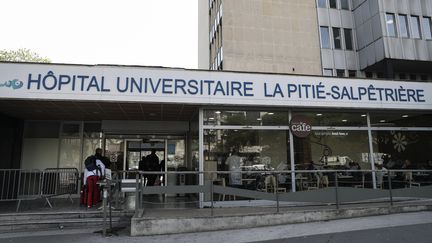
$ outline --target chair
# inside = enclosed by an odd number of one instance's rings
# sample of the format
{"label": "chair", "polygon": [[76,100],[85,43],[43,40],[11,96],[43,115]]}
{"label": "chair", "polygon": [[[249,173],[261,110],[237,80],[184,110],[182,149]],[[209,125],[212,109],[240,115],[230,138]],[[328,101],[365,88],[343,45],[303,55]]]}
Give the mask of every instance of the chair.
{"label": "chair", "polygon": [[315,180],[310,181],[307,186],[307,190],[314,190],[319,189],[319,188],[321,184],[321,180],[319,176],[320,175],[314,174]]}
{"label": "chair", "polygon": [[282,187],[278,187],[276,190],[277,183],[276,182],[276,177],[272,175],[266,177],[264,183],[265,181],[265,191],[268,192],[272,192],[276,194],[276,192],[286,192],[286,188]]}
{"label": "chair", "polygon": [[410,188],[414,186],[415,187],[420,187],[420,183],[416,182],[413,181],[413,173],[411,172],[404,172],[404,177],[405,181],[409,187]]}

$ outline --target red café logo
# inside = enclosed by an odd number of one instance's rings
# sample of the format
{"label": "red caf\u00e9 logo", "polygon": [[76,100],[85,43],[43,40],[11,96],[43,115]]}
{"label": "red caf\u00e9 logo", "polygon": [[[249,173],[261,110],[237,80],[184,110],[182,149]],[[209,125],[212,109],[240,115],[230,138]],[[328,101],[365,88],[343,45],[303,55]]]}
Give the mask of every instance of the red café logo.
{"label": "red caf\u00e9 logo", "polygon": [[291,131],[296,137],[303,138],[307,137],[311,132],[312,128],[310,119],[306,117],[302,116],[296,116],[291,119],[289,127]]}

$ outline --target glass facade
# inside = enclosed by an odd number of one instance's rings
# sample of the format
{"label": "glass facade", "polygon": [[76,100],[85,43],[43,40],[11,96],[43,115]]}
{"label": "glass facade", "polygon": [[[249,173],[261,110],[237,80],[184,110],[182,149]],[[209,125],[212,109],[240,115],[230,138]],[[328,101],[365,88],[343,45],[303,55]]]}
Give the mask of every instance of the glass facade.
{"label": "glass facade", "polygon": [[[324,186],[334,186],[337,174],[340,186],[371,188],[376,186],[376,179],[371,172],[355,172],[355,170],[369,170],[379,168],[383,166],[397,166],[391,168],[403,168],[403,161],[409,160],[412,169],[417,169],[425,168],[432,157],[424,152],[432,150],[432,114],[416,113],[370,112],[315,110],[258,111],[240,110],[203,110],[203,164],[204,171],[217,171],[219,175],[206,175],[204,181],[212,179],[221,183],[226,186],[239,187],[245,189],[262,191],[268,176],[255,172],[260,171],[278,171],[277,181],[282,190],[307,190]],[[289,129],[289,117],[301,116],[309,120],[312,127],[311,133],[305,138],[296,137]],[[350,172],[334,174],[335,172],[305,173],[304,170],[345,170]],[[383,163],[383,158],[387,155],[397,159],[396,165]],[[263,122],[269,115],[273,117],[269,122]],[[292,169],[294,174],[287,172]]]}

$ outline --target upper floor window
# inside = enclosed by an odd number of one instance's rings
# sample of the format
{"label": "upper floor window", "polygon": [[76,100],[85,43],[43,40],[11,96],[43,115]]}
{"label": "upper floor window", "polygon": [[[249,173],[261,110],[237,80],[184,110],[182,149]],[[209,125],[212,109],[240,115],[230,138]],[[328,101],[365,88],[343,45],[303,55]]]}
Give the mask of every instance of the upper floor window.
{"label": "upper floor window", "polygon": [[352,34],[352,30],[350,29],[344,29],[345,45],[346,50],[353,50]]}
{"label": "upper floor window", "polygon": [[411,22],[411,26],[412,36],[414,38],[421,38],[420,29],[419,17],[417,16],[411,16],[410,18]]}
{"label": "upper floor window", "polygon": [[323,76],[333,76],[333,70],[331,69],[323,69]]}
{"label": "upper floor window", "polygon": [[388,36],[392,37],[396,37],[395,19],[395,15],[391,13],[386,13],[386,22],[387,32]]}
{"label": "upper floor window", "polygon": [[335,0],[329,0],[329,4],[330,8],[336,9],[337,7],[337,1]]}
{"label": "upper floor window", "polygon": [[326,1],[328,0],[317,0],[317,6],[320,8],[326,8],[327,6]]}
{"label": "upper floor window", "polygon": [[423,31],[425,40],[426,39],[432,39],[432,24],[431,17],[423,17],[422,19]]}
{"label": "upper floor window", "polygon": [[320,28],[321,44],[321,48],[326,49],[330,49],[330,41],[329,28],[327,27],[321,26]]}
{"label": "upper floor window", "polygon": [[341,69],[336,69],[336,76],[339,77],[344,77],[345,75],[345,70]]}
{"label": "upper floor window", "polygon": [[341,39],[341,32],[339,28],[333,28],[333,32],[334,44],[334,48],[336,49],[340,49],[342,48]]}
{"label": "upper floor window", "polygon": [[347,0],[342,0],[340,1],[341,7],[341,9],[345,10],[349,10],[349,1]]}
{"label": "upper floor window", "polygon": [[408,20],[406,15],[400,15],[398,16],[399,20],[399,33],[400,37],[404,37],[407,38],[409,37],[408,24]]}

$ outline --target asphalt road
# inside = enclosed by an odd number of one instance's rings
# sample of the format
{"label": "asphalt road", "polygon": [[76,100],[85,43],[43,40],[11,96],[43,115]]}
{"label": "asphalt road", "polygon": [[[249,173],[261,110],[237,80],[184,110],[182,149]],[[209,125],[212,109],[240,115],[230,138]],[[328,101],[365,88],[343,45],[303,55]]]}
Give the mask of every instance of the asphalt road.
{"label": "asphalt road", "polygon": [[363,242],[372,243],[380,243],[384,242],[399,243],[432,243],[432,224],[420,224],[418,225],[414,225],[383,228],[366,230],[343,232],[299,237],[264,241],[258,241],[261,243],[334,243],[365,243]]}
{"label": "asphalt road", "polygon": [[432,212],[417,212],[415,213],[408,213],[328,221],[253,228],[238,230],[233,230],[209,232],[153,236],[133,237],[128,236],[129,232],[126,230],[122,231],[119,236],[114,236],[107,238],[103,238],[100,234],[92,233],[91,229],[83,230],[75,230],[52,232],[32,232],[22,233],[0,234],[0,242],[6,242],[19,243],[24,242],[39,243],[61,242],[59,243],[78,242],[126,242],[130,243],[139,242],[155,242],[159,243],[172,242],[179,243],[183,242],[187,243],[200,242],[210,243],[245,242],[300,242],[304,243],[325,242],[346,242],[350,243],[363,242],[371,243],[378,242],[386,242],[397,243],[399,242],[432,243]]}

